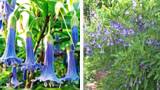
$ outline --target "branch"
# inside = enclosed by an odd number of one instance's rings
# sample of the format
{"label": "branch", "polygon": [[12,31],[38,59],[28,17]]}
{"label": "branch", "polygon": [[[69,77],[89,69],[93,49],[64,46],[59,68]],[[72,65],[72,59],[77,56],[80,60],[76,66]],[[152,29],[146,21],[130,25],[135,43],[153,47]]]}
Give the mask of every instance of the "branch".
{"label": "branch", "polygon": [[34,54],[35,54],[39,46],[40,42],[44,36],[45,31],[46,29],[46,25],[47,27],[50,17],[51,16],[46,16],[45,23],[39,37],[38,40],[34,49]]}

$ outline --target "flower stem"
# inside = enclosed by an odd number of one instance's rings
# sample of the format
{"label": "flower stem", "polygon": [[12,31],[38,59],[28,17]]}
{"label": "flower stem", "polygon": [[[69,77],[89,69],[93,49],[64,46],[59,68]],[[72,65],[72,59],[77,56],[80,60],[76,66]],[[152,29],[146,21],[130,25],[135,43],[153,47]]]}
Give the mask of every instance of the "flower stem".
{"label": "flower stem", "polygon": [[65,26],[67,30],[67,32],[69,36],[74,47],[75,47],[73,43],[73,40],[71,34],[70,34],[67,26],[66,21],[61,11],[60,9],[60,11],[61,15],[64,22]]}

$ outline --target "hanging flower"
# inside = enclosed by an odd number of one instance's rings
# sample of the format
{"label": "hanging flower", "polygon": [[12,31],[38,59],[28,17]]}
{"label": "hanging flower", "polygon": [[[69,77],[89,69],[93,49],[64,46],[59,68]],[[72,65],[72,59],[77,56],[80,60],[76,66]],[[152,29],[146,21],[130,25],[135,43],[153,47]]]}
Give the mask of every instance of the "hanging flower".
{"label": "hanging flower", "polygon": [[24,80],[26,75],[25,76],[26,71],[25,73],[26,70],[31,71],[33,71],[39,67],[38,63],[37,65],[36,62],[33,51],[32,39],[31,34],[29,31],[27,31],[26,40],[25,39],[26,43],[26,58],[25,62],[22,67],[22,71],[24,71]]}
{"label": "hanging flower", "polygon": [[8,34],[6,42],[6,47],[4,53],[0,59],[2,63],[6,64],[7,65],[21,64],[21,59],[16,56],[15,47],[15,38],[16,32],[14,28],[10,27],[10,30],[8,30]]}
{"label": "hanging flower", "polygon": [[64,81],[68,80],[72,81],[79,80],[79,77],[77,72],[76,63],[74,55],[74,50],[68,49],[67,50],[67,60],[68,64],[67,67],[68,65],[67,72],[64,78],[60,79]]}
{"label": "hanging flower", "polygon": [[17,74],[15,73],[17,73],[16,68],[16,66],[13,66],[12,69],[12,74],[11,83],[14,88],[15,88],[21,84],[21,82],[19,82],[17,78]]}
{"label": "hanging flower", "polygon": [[52,43],[53,39],[52,41],[52,36],[48,34],[46,37],[46,38],[45,42],[46,40],[45,45],[45,53],[44,66],[42,68],[41,75],[37,78],[36,79],[36,80],[45,81],[54,81],[58,83],[61,83],[60,79],[58,79],[54,71],[54,65],[53,67],[54,58],[53,54],[54,56],[53,52],[54,54],[53,50],[53,45]]}
{"label": "hanging flower", "polygon": [[72,37],[74,45],[75,47],[77,43],[79,38],[78,35],[78,27],[77,26],[73,26],[72,29]]}

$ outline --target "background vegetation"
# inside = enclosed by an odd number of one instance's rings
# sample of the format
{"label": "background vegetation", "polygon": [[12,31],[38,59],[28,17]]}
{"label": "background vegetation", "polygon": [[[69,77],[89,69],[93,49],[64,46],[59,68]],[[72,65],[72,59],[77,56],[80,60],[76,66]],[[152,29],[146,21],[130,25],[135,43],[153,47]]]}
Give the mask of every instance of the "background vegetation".
{"label": "background vegetation", "polygon": [[156,90],[160,89],[160,59],[160,52],[159,54],[160,49],[159,44],[160,46],[160,40],[159,36],[160,32],[159,28],[160,24],[160,19],[159,10],[160,0],[84,0],[84,16],[85,20],[84,27],[84,41],[85,55],[85,84],[93,82],[97,82],[98,90]]}

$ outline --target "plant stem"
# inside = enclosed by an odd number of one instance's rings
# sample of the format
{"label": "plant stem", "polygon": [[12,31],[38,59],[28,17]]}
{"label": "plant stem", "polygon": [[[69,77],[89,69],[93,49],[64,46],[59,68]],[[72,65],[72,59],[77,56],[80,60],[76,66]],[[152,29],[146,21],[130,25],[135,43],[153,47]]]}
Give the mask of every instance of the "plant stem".
{"label": "plant stem", "polygon": [[61,15],[64,22],[65,26],[67,30],[67,32],[69,36],[74,47],[75,47],[73,43],[73,40],[71,34],[70,34],[67,26],[66,21],[61,11],[60,9],[60,11]]}
{"label": "plant stem", "polygon": [[49,21],[50,16],[46,16],[45,23],[43,27],[42,31],[39,37],[35,47],[34,50],[34,54],[35,54],[39,46],[40,42],[44,36],[44,35],[46,28],[47,25]]}

